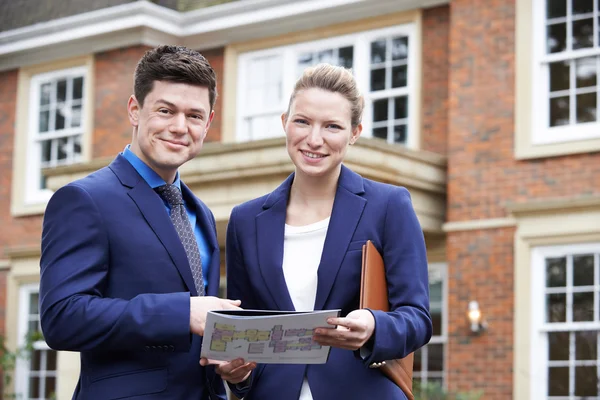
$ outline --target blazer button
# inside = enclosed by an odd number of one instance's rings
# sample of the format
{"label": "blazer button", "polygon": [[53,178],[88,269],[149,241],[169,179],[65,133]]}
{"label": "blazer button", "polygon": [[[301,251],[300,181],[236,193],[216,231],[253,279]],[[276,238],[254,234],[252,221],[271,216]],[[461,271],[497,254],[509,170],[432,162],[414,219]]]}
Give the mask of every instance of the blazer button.
{"label": "blazer button", "polygon": [[150,349],[150,347],[149,346],[145,346],[144,349],[145,351],[149,351]]}
{"label": "blazer button", "polygon": [[170,345],[169,348],[171,352],[174,352],[175,348],[173,345]]}

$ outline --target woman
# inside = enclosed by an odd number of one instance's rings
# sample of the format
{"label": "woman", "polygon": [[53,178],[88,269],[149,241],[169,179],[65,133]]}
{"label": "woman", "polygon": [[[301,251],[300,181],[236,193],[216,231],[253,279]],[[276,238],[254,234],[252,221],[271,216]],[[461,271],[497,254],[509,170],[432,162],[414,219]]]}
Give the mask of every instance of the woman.
{"label": "woman", "polygon": [[[300,310],[341,309],[342,318],[332,318],[327,322],[339,329],[318,329],[314,338],[319,344],[332,346],[328,362],[320,365],[258,365],[237,360],[217,366],[217,370],[231,385],[235,394],[247,400],[406,399],[401,390],[379,370],[370,368],[371,363],[402,357],[426,344],[430,339],[432,328],[429,310],[427,263],[423,235],[406,189],[365,179],[342,165],[348,146],[356,142],[362,131],[361,119],[364,103],[351,72],[340,67],[323,64],[306,70],[295,86],[287,112],[282,115],[289,156],[295,166],[295,172],[270,194],[237,206],[232,212],[228,228],[226,249],[228,298],[239,299],[244,309]],[[361,246],[370,238],[383,256],[386,268],[391,313],[358,308],[361,274]]]}

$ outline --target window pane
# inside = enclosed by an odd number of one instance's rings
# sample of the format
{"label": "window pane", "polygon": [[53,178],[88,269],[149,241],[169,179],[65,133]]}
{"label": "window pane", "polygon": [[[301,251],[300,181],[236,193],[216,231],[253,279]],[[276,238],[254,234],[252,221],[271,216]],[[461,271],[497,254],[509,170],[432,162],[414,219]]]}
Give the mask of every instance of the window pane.
{"label": "window pane", "polygon": [[594,285],[594,256],[590,254],[591,255],[583,255],[573,256],[573,286],[581,286]]}
{"label": "window pane", "polygon": [[400,143],[405,144],[407,139],[407,134],[406,125],[396,125],[394,128],[394,142],[396,143]]}
{"label": "window pane", "polygon": [[32,398],[38,398],[39,396],[40,385],[39,378],[35,377],[30,377],[29,380],[29,397]]}
{"label": "window pane", "polygon": [[68,156],[69,152],[69,138],[59,138],[58,141],[58,145],[57,160],[66,160]]}
{"label": "window pane", "polygon": [[41,142],[41,153],[42,163],[46,163],[50,161],[51,157],[51,140],[46,140]]}
{"label": "window pane", "polygon": [[444,360],[443,355],[443,344],[427,344],[428,352],[428,371],[443,371]]}
{"label": "window pane", "polygon": [[561,17],[565,17],[567,11],[566,2],[567,0],[547,0],[547,18],[549,19]]}
{"label": "window pane", "polygon": [[81,124],[81,116],[82,108],[79,104],[79,106],[75,106],[72,108],[71,123],[71,127],[79,127]]}
{"label": "window pane", "polygon": [[57,130],[61,130],[65,128],[64,107],[64,105],[59,105],[59,106],[55,111],[55,125],[54,129]]}
{"label": "window pane", "polygon": [[593,1],[591,0],[572,0],[572,12],[574,15],[579,14],[589,13],[593,12]]}
{"label": "window pane", "polygon": [[569,96],[559,97],[550,99],[550,126],[560,126],[569,124]]}
{"label": "window pane", "polygon": [[550,69],[550,91],[553,92],[564,90],[568,90],[570,86],[570,63],[567,61],[560,61],[558,62],[550,63],[549,67]]}
{"label": "window pane", "polygon": [[39,295],[36,291],[36,293],[31,293],[30,297],[30,301],[29,314],[38,314],[38,307]]}
{"label": "window pane", "polygon": [[66,99],[66,91],[67,81],[64,79],[62,79],[57,81],[57,102],[64,102]]}
{"label": "window pane", "polygon": [[589,19],[574,21],[572,25],[573,33],[572,41],[573,45],[573,49],[588,48],[593,47],[593,19],[591,18]]}
{"label": "window pane", "polygon": [[47,361],[46,370],[51,371],[55,371],[57,368],[57,352],[53,350],[46,350],[47,356]]}
{"label": "window pane", "polygon": [[50,82],[45,84],[41,85],[40,92],[40,104],[43,105],[48,105],[50,102],[51,86]]}
{"label": "window pane", "polygon": [[402,87],[406,87],[407,85],[407,66],[405,65],[400,65],[402,66],[397,66],[392,68],[392,87],[395,88]]}
{"label": "window pane", "polygon": [[394,118],[397,119],[403,119],[408,117],[408,112],[407,97],[405,96],[399,96],[401,97],[396,97],[394,100],[395,104],[394,105],[395,113]]}
{"label": "window pane", "polygon": [[73,137],[73,144],[74,148],[73,149],[74,159],[76,160],[79,158],[77,157],[81,155],[81,135],[78,135]]}
{"label": "window pane", "polygon": [[371,64],[383,63],[386,59],[386,39],[381,39],[371,43]]}
{"label": "window pane", "polygon": [[550,53],[563,52],[566,48],[566,23],[561,23],[548,26],[547,36],[547,52]]}
{"label": "window pane", "polygon": [[566,322],[566,294],[550,294],[546,296],[547,304],[547,309],[546,322]]}
{"label": "window pane", "polygon": [[546,287],[566,287],[566,260],[565,256],[560,258],[547,258],[546,261]]}
{"label": "window pane", "polygon": [[31,320],[33,321],[28,321],[28,329],[27,334],[33,334],[39,331],[39,327],[38,326],[39,324],[37,320]]}
{"label": "window pane", "polygon": [[347,46],[349,47],[344,47],[339,49],[339,65],[340,65],[346,68],[352,68],[353,64],[353,46]]}
{"label": "window pane", "polygon": [[34,350],[31,352],[30,361],[30,367],[32,371],[40,371],[41,369],[41,351],[39,350]]}
{"label": "window pane", "polygon": [[594,57],[587,57],[576,61],[576,87],[580,88],[585,87],[591,87],[596,86],[597,78],[596,74],[597,68],[597,59]]}
{"label": "window pane", "polygon": [[49,129],[49,120],[50,112],[48,111],[41,111],[39,115],[39,131],[40,133],[47,132]]}
{"label": "window pane", "polygon": [[382,99],[378,100],[373,101],[373,121],[376,122],[384,121],[388,120],[388,99]]}
{"label": "window pane", "polygon": [[317,53],[317,63],[326,63],[334,65],[337,64],[337,60],[334,57],[334,53],[333,49],[329,49],[318,52]]}
{"label": "window pane", "polygon": [[575,367],[575,396],[597,396],[598,392],[598,381],[596,369],[596,366],[583,366],[579,367]]}
{"label": "window pane", "polygon": [[74,100],[83,98],[82,97],[83,87],[83,77],[78,77],[73,80],[73,93],[72,97]]}
{"label": "window pane", "polygon": [[[596,360],[598,355],[597,350],[597,341],[598,331],[583,331],[579,332],[575,332],[575,360]],[[568,349],[568,343],[567,346]]]}
{"label": "window pane", "polygon": [[562,361],[569,360],[569,332],[549,332],[548,335],[548,347],[549,360],[554,361]]}
{"label": "window pane", "polygon": [[408,57],[408,37],[401,37],[392,39],[392,60],[396,60],[405,59]]}
{"label": "window pane", "polygon": [[376,69],[371,71],[371,83],[370,87],[371,91],[374,91],[381,90],[385,89],[385,70],[384,68],[382,69]]}
{"label": "window pane", "polygon": [[387,140],[387,131],[388,131],[386,127],[382,127],[384,128],[377,128],[373,129],[373,137],[379,138]]}
{"label": "window pane", "polygon": [[595,92],[591,93],[577,95],[576,99],[577,105],[576,104],[577,120],[578,123],[592,122],[596,121],[597,105],[597,96]]}
{"label": "window pane", "polygon": [[549,367],[548,370],[548,396],[568,396],[569,392],[569,367]]}
{"label": "window pane", "polygon": [[573,293],[573,321],[594,321],[594,292],[585,292],[583,293]]}
{"label": "window pane", "polygon": [[414,363],[413,368],[414,372],[421,372],[423,368],[422,358],[423,356],[423,352],[427,349],[425,348],[421,348],[414,352]]}
{"label": "window pane", "polygon": [[56,386],[56,378],[52,377],[47,377],[46,380],[46,386],[45,395],[48,399],[54,396],[55,398]]}

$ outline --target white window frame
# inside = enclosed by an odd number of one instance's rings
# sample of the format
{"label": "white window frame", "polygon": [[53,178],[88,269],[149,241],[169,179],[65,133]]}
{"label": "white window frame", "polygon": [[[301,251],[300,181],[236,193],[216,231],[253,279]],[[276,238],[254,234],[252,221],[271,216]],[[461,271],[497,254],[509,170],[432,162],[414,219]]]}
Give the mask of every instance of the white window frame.
{"label": "white window frame", "polygon": [[[595,277],[594,288],[596,305],[600,291],[599,257],[600,249],[600,243],[591,243],[589,244],[580,244],[538,247],[532,248],[531,259],[531,313],[530,362],[532,374],[530,378],[530,398],[542,400],[548,398],[547,390],[548,384],[547,378],[548,358],[548,332],[558,331],[600,330],[600,321],[598,309],[595,310],[594,322],[579,322],[545,323],[546,310],[545,306],[546,272],[545,259],[550,258],[563,257],[575,254],[595,254]],[[580,398],[575,396],[565,396],[560,399],[569,400]],[[568,286],[567,293],[572,289]],[[567,301],[567,310],[569,305]]]}
{"label": "white window frame", "polygon": [[39,140],[39,124],[40,90],[42,84],[48,81],[77,76],[83,77],[81,104],[81,123],[79,127],[75,128],[70,128],[62,130],[60,134],[48,134],[44,135],[44,139],[62,138],[72,136],[81,135],[82,141],[82,159],[85,150],[83,150],[86,125],[86,115],[88,111],[86,101],[86,82],[89,78],[87,72],[89,68],[82,66],[43,73],[32,76],[30,83],[29,100],[27,153],[26,160],[25,205],[45,203],[49,200],[52,194],[52,190],[39,188],[42,175],[41,168],[41,144]]}
{"label": "white window frame", "polygon": [[[30,298],[33,293],[39,293],[39,284],[29,284],[21,285],[19,289],[18,324],[18,331],[17,345],[20,350],[26,345],[26,336],[28,333],[29,320]],[[18,357],[16,361],[15,378],[15,391],[18,399],[24,398],[28,400],[29,386],[29,380],[31,372],[29,366],[30,362],[29,358]],[[53,371],[40,371],[39,378],[53,377],[56,379],[55,386],[56,388],[58,379],[57,370]],[[37,341],[33,343],[34,350],[51,350],[44,341]],[[43,385],[42,380],[39,381]]]}
{"label": "white window frame", "polygon": [[[428,362],[427,346],[431,344],[439,344],[443,345],[443,369],[441,375],[444,388],[447,384],[447,374],[448,320],[448,269],[446,263],[431,263],[429,266],[429,275],[435,274],[439,274],[442,280],[442,321],[441,334],[432,337],[428,344],[421,349],[421,355],[423,358],[421,362],[422,367],[420,371],[412,371],[416,375],[414,379],[427,383],[429,379]],[[431,378],[438,378],[438,376],[436,375]]]}
{"label": "white window frame", "polygon": [[[297,57],[300,53],[308,51],[313,52],[330,48],[338,48],[353,45],[353,71],[359,87],[365,98],[365,107],[363,117],[363,136],[372,137],[372,104],[375,99],[408,95],[408,108],[407,135],[406,148],[418,148],[418,136],[416,124],[420,108],[417,101],[418,79],[417,70],[420,45],[417,42],[415,22],[390,27],[336,36],[330,38],[242,53],[238,57],[238,64],[237,77],[238,89],[236,107],[237,111],[236,128],[236,140],[239,142],[252,140],[245,131],[244,119],[248,116],[244,103],[248,64],[253,58],[271,55],[280,55],[282,59],[283,78],[282,97],[278,108],[281,113],[286,111],[288,104],[297,77]],[[407,69],[407,86],[403,88],[388,89],[369,93],[370,79],[370,42],[383,37],[397,36],[396,35],[408,36],[409,46]],[[393,137],[388,134],[388,142],[393,144]],[[285,135],[282,127],[281,136]]]}
{"label": "white window frame", "polygon": [[[563,60],[571,60],[594,56],[600,56],[600,49],[598,41],[598,15],[597,2],[594,0],[594,23],[595,31],[593,48],[573,50],[568,50],[559,53],[547,54],[546,47],[546,8],[547,0],[534,0],[532,13],[533,19],[533,38],[532,88],[532,115],[531,119],[532,131],[532,145],[543,145],[557,143],[571,142],[590,139],[600,138],[600,113],[598,113],[596,122],[578,123],[574,121],[576,110],[573,94],[575,90],[574,85],[575,73],[572,67],[570,74],[570,110],[571,120],[569,125],[553,127],[549,127],[550,108],[549,103],[549,89],[550,63]],[[596,86],[597,100],[597,107],[600,106],[600,60],[597,64],[597,82]],[[567,24],[567,49],[572,40],[570,24]],[[568,14],[570,14],[571,2],[567,1]]]}

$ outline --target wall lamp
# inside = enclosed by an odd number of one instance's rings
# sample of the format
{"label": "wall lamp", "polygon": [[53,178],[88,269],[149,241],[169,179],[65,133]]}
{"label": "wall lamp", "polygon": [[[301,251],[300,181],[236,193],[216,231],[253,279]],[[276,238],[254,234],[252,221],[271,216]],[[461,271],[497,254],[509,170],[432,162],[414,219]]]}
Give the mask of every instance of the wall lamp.
{"label": "wall lamp", "polygon": [[470,301],[468,307],[468,311],[467,315],[470,323],[470,327],[472,332],[478,334],[482,333],[483,331],[487,329],[487,322],[483,318],[482,313],[480,309],[478,301]]}

